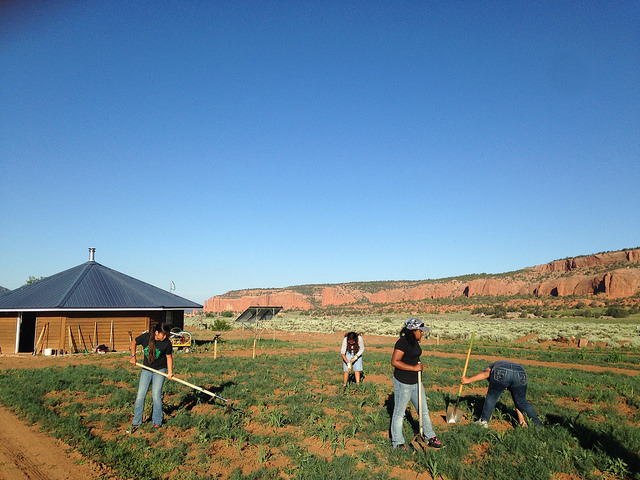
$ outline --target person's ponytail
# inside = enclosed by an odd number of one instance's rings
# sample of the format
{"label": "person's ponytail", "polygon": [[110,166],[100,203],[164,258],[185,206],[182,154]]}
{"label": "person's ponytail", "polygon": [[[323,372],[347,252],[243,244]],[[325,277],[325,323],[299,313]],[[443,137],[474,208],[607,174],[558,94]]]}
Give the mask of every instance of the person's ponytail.
{"label": "person's ponytail", "polygon": [[148,356],[147,356],[149,364],[151,364],[155,361],[156,357],[155,334],[156,332],[163,333],[168,337],[170,333],[170,328],[164,323],[159,323],[153,327],[150,331],[149,335],[148,348]]}
{"label": "person's ponytail", "polygon": [[400,337],[406,337],[407,341],[410,345],[413,345],[417,343],[417,339],[416,339],[414,331],[409,329],[405,327],[403,327],[400,333]]}

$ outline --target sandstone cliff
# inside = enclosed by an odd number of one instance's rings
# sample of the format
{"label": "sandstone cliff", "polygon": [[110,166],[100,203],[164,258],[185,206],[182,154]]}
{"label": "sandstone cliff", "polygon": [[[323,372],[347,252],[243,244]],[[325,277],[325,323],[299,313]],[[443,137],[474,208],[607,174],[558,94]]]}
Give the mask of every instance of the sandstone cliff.
{"label": "sandstone cliff", "polygon": [[311,285],[273,289],[238,290],[210,298],[204,302],[204,312],[243,311],[250,306],[279,305],[285,310],[304,310],[343,307],[361,309],[384,305],[404,308],[419,309],[420,303],[440,299],[449,299],[452,304],[457,297],[468,298],[490,296],[497,297],[530,296],[535,298],[597,295],[602,298],[621,299],[640,295],[640,248],[621,251],[603,253],[554,261],[508,274],[480,276],[466,281],[461,277],[443,281],[418,281],[372,282],[329,285]]}

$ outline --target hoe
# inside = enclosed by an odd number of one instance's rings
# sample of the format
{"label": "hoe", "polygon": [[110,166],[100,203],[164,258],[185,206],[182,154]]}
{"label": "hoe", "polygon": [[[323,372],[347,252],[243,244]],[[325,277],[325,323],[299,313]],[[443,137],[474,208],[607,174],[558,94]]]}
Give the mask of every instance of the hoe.
{"label": "hoe", "polygon": [[414,449],[418,451],[421,450],[426,452],[426,440],[424,437],[423,421],[422,396],[422,372],[418,370],[418,406],[419,428],[419,432],[414,437],[412,441],[410,442]]}

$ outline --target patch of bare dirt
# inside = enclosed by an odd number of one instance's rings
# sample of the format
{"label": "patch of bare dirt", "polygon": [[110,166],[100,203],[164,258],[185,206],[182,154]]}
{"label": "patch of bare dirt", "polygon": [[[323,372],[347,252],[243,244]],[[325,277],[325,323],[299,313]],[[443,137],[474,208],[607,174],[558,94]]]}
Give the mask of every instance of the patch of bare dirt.
{"label": "patch of bare dirt", "polygon": [[38,425],[28,425],[4,407],[0,407],[0,468],[0,479],[5,480],[73,480],[107,478],[118,478],[105,466],[85,458],[62,441],[49,436],[39,430]]}

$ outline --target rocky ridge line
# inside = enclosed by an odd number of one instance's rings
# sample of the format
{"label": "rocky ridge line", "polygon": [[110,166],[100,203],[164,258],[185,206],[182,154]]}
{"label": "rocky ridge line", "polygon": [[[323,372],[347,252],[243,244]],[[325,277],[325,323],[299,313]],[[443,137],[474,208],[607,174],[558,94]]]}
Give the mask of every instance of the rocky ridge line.
{"label": "rocky ridge line", "polygon": [[622,299],[635,296],[640,293],[640,247],[621,251],[609,252],[558,260],[506,274],[479,276],[458,277],[446,280],[418,281],[365,282],[329,285],[309,285],[270,289],[251,289],[231,291],[225,294],[211,297],[204,302],[204,312],[243,311],[250,306],[279,305],[285,310],[309,310],[319,308],[367,305],[383,305],[458,297],[497,296],[567,297],[571,295],[582,296],[592,295],[609,299]]}

